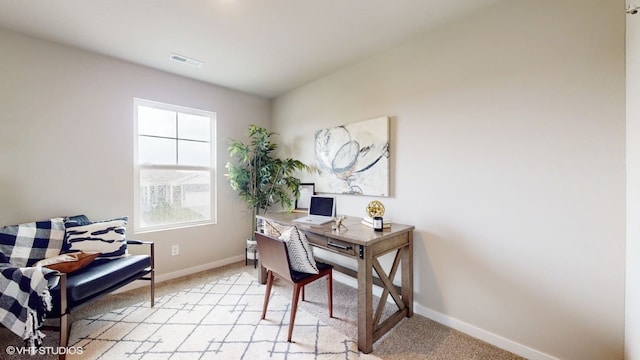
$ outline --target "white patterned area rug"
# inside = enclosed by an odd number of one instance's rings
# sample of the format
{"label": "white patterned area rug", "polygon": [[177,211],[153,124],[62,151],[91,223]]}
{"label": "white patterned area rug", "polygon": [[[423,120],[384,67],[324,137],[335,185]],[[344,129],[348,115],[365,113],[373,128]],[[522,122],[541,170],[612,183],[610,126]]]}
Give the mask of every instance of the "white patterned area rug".
{"label": "white patterned area rug", "polygon": [[105,314],[73,322],[70,345],[83,348],[82,355],[68,355],[68,359],[276,359],[379,359],[373,355],[359,353],[357,343],[302,310],[298,309],[291,343],[286,342],[290,312],[290,301],[277,294],[272,295],[265,320],[260,320],[265,288],[248,274],[242,273],[226,278],[222,278],[200,286],[158,298],[154,308],[147,302],[111,311]]}

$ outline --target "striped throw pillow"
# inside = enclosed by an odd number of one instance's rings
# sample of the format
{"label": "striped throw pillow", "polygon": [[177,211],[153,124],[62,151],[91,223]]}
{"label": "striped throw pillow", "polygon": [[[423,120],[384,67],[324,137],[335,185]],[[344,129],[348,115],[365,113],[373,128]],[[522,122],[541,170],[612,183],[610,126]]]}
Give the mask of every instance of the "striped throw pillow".
{"label": "striped throw pillow", "polygon": [[100,252],[98,258],[107,259],[119,258],[128,255],[126,240],[126,227],[128,218],[124,217],[118,219],[93,223],[86,225],[70,227],[66,229],[66,252]]}

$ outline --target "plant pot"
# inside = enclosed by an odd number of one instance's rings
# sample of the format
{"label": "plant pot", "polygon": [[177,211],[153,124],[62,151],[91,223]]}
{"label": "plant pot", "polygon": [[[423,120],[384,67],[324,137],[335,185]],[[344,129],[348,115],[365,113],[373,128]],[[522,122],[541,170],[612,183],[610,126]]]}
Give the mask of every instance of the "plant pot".
{"label": "plant pot", "polygon": [[257,241],[249,239],[247,239],[246,242],[246,246],[247,258],[251,260],[253,260],[257,259]]}

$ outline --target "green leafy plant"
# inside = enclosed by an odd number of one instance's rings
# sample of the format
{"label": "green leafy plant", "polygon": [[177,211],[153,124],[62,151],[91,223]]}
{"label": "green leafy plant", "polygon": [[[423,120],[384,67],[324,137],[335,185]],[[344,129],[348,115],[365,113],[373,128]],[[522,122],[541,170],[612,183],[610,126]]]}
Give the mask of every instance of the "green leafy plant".
{"label": "green leafy plant", "polygon": [[271,205],[279,203],[282,207],[290,210],[292,206],[292,198],[298,199],[300,180],[293,175],[301,171],[312,171],[311,167],[298,160],[289,158],[281,159],[272,157],[272,154],[279,146],[271,141],[271,137],[277,134],[257,125],[250,125],[247,134],[250,140],[248,144],[232,139],[228,148],[230,160],[226,165],[227,172],[226,176],[232,188],[237,191],[240,197],[253,211],[253,234],[256,229],[255,217],[260,214],[265,214]]}

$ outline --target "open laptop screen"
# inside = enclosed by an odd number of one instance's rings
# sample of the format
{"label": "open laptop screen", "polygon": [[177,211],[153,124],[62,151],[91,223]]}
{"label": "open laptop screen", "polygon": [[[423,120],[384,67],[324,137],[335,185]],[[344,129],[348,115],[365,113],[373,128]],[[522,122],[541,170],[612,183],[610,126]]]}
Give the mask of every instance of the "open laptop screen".
{"label": "open laptop screen", "polygon": [[318,215],[322,216],[335,217],[335,208],[334,204],[335,198],[331,197],[316,196],[312,196],[310,200],[309,215]]}

